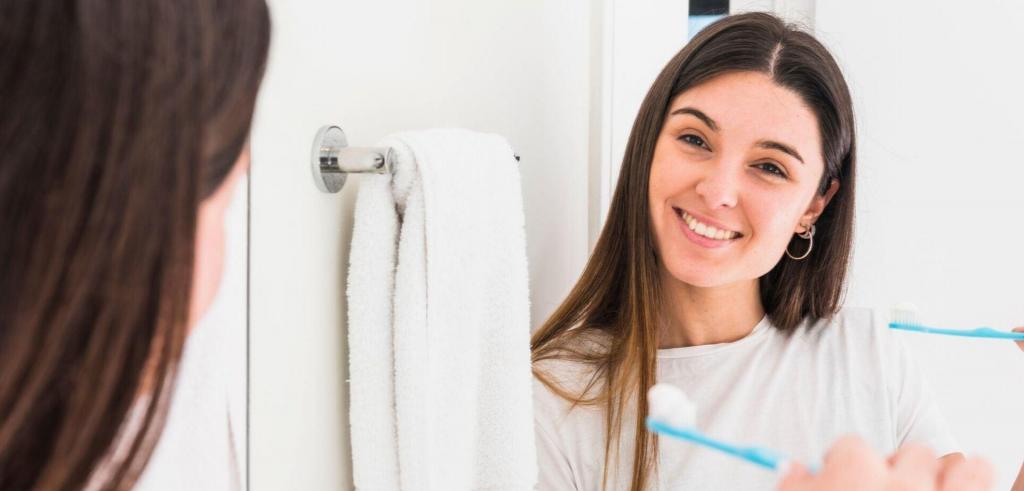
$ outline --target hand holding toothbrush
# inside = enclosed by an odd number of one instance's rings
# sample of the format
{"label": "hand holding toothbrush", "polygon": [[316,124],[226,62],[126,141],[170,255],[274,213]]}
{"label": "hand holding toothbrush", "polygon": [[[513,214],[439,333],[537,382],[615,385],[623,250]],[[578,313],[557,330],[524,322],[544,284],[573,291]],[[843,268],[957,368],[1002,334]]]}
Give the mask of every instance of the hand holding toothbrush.
{"label": "hand holding toothbrush", "polygon": [[962,459],[945,464],[941,463],[931,451],[924,447],[910,445],[902,447],[888,459],[884,459],[873,451],[864,440],[854,436],[847,436],[836,442],[826,456],[822,468],[815,474],[810,473],[798,464],[793,464],[780,482],[778,491],[910,490],[921,491],[978,491],[992,489],[992,471],[990,465],[980,459]]}
{"label": "hand holding toothbrush", "polygon": [[681,390],[668,384],[655,384],[648,392],[648,409],[647,426],[650,431],[669,437],[680,439],[724,453],[778,473],[782,476],[778,491],[908,490],[933,491],[980,491],[990,489],[992,481],[992,470],[985,461],[977,459],[959,459],[942,462],[927,448],[911,445],[902,447],[886,461],[875,454],[861,438],[851,436],[841,439],[834,445],[825,458],[823,466],[809,470],[804,465],[768,448],[735,445],[705,434],[696,428],[696,407]]}

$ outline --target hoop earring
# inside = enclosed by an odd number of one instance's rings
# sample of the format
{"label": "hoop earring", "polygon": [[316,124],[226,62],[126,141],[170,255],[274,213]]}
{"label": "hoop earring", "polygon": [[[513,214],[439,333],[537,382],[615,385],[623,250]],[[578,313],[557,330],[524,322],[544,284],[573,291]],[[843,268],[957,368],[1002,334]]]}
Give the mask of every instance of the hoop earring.
{"label": "hoop earring", "polygon": [[809,244],[807,249],[804,254],[798,257],[793,256],[789,251],[787,246],[786,251],[786,255],[790,258],[798,261],[803,259],[807,257],[810,253],[813,248],[813,237],[815,233],[815,225],[811,224],[807,230],[804,233],[796,234],[801,238],[809,240]]}

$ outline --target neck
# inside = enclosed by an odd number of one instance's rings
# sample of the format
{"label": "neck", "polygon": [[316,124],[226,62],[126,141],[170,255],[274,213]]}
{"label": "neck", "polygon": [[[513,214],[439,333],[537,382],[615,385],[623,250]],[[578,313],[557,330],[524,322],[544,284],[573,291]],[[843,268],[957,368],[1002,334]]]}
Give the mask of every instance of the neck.
{"label": "neck", "polygon": [[757,279],[713,287],[697,287],[681,282],[663,270],[662,279],[664,302],[658,338],[658,348],[667,348],[692,346],[731,342],[741,339],[749,334],[765,314],[760,298]]}

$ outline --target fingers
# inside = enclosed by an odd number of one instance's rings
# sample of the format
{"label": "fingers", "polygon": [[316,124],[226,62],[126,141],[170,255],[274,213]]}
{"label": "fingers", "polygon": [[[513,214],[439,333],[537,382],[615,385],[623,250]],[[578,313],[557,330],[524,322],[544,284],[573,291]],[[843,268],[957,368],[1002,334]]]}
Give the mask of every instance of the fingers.
{"label": "fingers", "polygon": [[833,446],[826,455],[824,461],[825,467],[836,468],[843,466],[866,466],[865,470],[879,471],[884,470],[885,465],[877,456],[864,439],[853,435],[847,435],[839,439]]}
{"label": "fingers", "polygon": [[821,470],[816,474],[812,474],[800,464],[792,463],[790,469],[784,475],[778,486],[779,491],[817,491],[822,490],[837,491],[863,489],[864,484],[881,482],[885,468],[885,463],[870,448],[864,440],[855,436],[847,436],[838,440],[831,448],[825,457]]}
{"label": "fingers", "polygon": [[[1024,341],[1016,341],[1017,346],[1023,351],[1024,351]],[[1014,332],[1024,332],[1024,326],[1020,327],[1018,327],[1013,329]]]}
{"label": "fingers", "polygon": [[965,457],[961,454],[956,454],[948,455],[938,459],[939,465],[938,474],[941,474],[949,470],[953,466],[961,463],[965,461]]}
{"label": "fingers", "polygon": [[841,438],[834,444],[825,457],[822,470],[815,478],[813,489],[843,490],[862,489],[865,483],[880,483],[884,481],[887,470],[885,461],[874,452],[864,439],[856,436],[850,435]]}
{"label": "fingers", "polygon": [[907,445],[901,448],[886,461],[878,456],[862,438],[847,435],[836,442],[825,457],[822,470],[816,474],[811,474],[798,463],[792,463],[779,482],[778,491],[846,491],[870,489],[875,490],[928,491],[982,491],[991,489],[993,478],[992,468],[985,460],[975,458],[966,459],[959,454],[938,459],[931,449],[917,445]]}
{"label": "fingers", "polygon": [[813,477],[801,464],[795,462],[791,462],[786,470],[782,473],[782,477],[779,482],[777,488],[780,491],[797,491],[814,489],[810,487]]}
{"label": "fingers", "polygon": [[993,471],[991,466],[987,461],[977,458],[969,458],[944,467],[940,472],[936,489],[940,491],[985,491],[991,489],[993,481]]}
{"label": "fingers", "polygon": [[890,484],[897,489],[914,490],[934,490],[935,479],[940,465],[936,455],[929,448],[919,445],[909,444],[900,448],[889,460],[891,464],[890,471]]}

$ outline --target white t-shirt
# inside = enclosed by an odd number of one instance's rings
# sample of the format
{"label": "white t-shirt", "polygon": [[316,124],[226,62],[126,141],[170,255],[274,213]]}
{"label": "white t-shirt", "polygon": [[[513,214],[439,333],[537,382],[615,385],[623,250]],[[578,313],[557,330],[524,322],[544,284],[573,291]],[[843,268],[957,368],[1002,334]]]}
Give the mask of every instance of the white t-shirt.
{"label": "white t-shirt", "polygon": [[[909,441],[927,445],[940,456],[959,451],[919,369],[900,342],[886,326],[888,320],[866,309],[845,309],[833,317],[808,327],[805,320],[789,337],[763,318],[749,335],[735,342],[658,350],[657,381],[671,383],[682,389],[698,408],[697,427],[706,434],[731,443],[768,447],[805,463],[818,463],[836,438],[851,433],[858,434],[878,451],[888,454]],[[540,475],[538,490],[600,490],[605,456],[605,422],[602,408],[581,405],[569,412],[569,403],[535,379],[535,424]],[[658,477],[650,480],[652,489],[674,490],[775,489],[777,475],[761,467],[709,449],[663,436],[659,441]],[[609,489],[629,489],[632,468],[635,412],[629,412],[624,416],[618,472],[609,472]],[[546,361],[540,367],[572,390],[585,380],[586,371],[574,362]]]}

